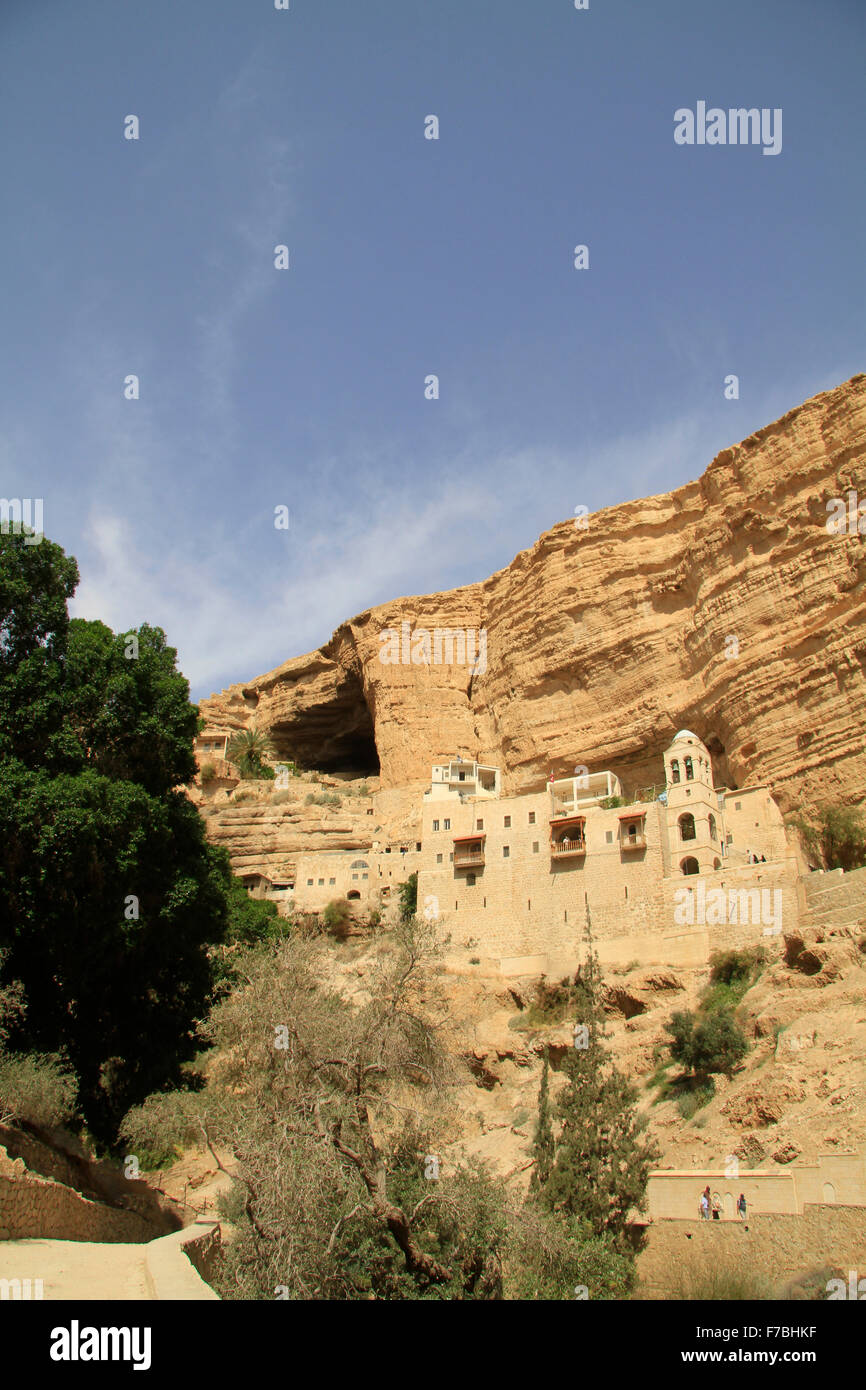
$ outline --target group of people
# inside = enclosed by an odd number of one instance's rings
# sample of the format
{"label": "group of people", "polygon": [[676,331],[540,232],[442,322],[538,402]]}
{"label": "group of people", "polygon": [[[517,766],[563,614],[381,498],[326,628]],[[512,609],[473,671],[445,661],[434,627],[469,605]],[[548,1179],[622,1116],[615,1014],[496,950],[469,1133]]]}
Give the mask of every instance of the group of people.
{"label": "group of people", "polygon": [[[722,1201],[718,1192],[711,1195],[711,1190],[708,1184],[701,1195],[700,1206],[701,1220],[709,1220],[712,1212],[712,1220],[720,1220],[723,1209]],[[738,1198],[736,1206],[737,1213],[739,1220],[746,1220],[747,1206],[745,1196],[742,1192]]]}
{"label": "group of people", "polygon": [[747,854],[747,864],[767,863],[766,858],[764,855],[759,856],[750,851]]}

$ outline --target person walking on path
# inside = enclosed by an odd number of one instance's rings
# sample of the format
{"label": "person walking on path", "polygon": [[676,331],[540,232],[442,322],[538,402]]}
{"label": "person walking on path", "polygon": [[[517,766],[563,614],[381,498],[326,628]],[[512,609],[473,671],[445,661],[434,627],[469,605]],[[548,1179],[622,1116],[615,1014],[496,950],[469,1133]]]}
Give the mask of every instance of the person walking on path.
{"label": "person walking on path", "polygon": [[700,1203],[701,1215],[701,1219],[705,1220],[709,1220],[710,1192],[709,1186],[702,1192]]}
{"label": "person walking on path", "polygon": [[743,1193],[741,1193],[738,1198],[737,1205],[737,1212],[740,1220],[745,1220],[747,1212],[747,1205],[745,1197]]}
{"label": "person walking on path", "polygon": [[715,1193],[712,1200],[712,1216],[713,1220],[721,1220],[722,1204],[719,1194]]}

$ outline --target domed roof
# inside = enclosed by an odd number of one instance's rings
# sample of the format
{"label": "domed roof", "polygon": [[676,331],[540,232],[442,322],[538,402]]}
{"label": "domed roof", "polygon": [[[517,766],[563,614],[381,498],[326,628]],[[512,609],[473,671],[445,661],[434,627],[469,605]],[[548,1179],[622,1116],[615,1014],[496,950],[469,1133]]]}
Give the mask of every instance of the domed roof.
{"label": "domed roof", "polygon": [[672,748],[676,745],[684,742],[696,744],[703,749],[704,745],[695,733],[687,729],[683,729],[677,732],[670,746]]}

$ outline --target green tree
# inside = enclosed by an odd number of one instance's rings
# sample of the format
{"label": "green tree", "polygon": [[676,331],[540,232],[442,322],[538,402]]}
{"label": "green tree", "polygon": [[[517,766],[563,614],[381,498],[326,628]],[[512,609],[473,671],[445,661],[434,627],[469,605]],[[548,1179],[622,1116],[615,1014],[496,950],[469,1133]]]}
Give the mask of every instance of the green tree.
{"label": "green tree", "polygon": [[27,546],[25,535],[0,535],[0,758],[14,757],[27,766],[51,766],[58,769],[75,765],[80,754],[71,731],[63,720],[63,671],[69,623],[67,603],[77,587],[79,575],[75,561],[45,537],[39,545]]}
{"label": "green tree", "polygon": [[[216,993],[220,995],[236,982],[245,950],[256,945],[280,939],[289,925],[280,915],[277,904],[271,900],[252,898],[240,879],[229,872],[226,900],[227,908],[227,921],[224,939],[210,948],[210,952]],[[228,859],[226,855],[225,865],[228,872]]]}
{"label": "green tree", "polygon": [[866,825],[864,821],[862,808],[839,805],[825,805],[812,814],[792,817],[790,823],[801,832],[808,852],[812,857],[820,861],[825,869],[831,870],[839,868],[847,872],[866,865]]}
{"label": "green tree", "polygon": [[135,1100],[180,1077],[180,1065],[194,1053],[194,1028],[211,994],[212,976],[207,947],[224,933],[229,876],[226,855],[207,845],[202,821],[179,787],[191,777],[197,712],[162,631],[148,627],[117,637],[101,623],[68,622],[64,608],[78,578],[75,563],[50,541],[24,548],[21,537],[0,536],[0,946],[9,953],[9,970],[26,991],[27,1010],[9,1032],[13,1050],[65,1055],[79,1078],[81,1106],[95,1134],[111,1139],[116,1121]]}
{"label": "green tree", "polygon": [[417,888],[418,874],[415,872],[410,874],[407,880],[398,886],[398,892],[400,903],[400,916],[403,923],[411,920],[417,912]]}
{"label": "green tree", "polygon": [[659,1156],[656,1146],[643,1135],[644,1125],[636,1110],[637,1092],[613,1063],[606,1048],[599,962],[593,946],[590,915],[587,911],[587,954],[579,975],[584,998],[576,1023],[574,1048],[570,1049],[561,1065],[567,1079],[556,1108],[559,1129],[555,1139],[555,1157],[548,1179],[539,1189],[540,1202],[548,1210],[579,1222],[591,1236],[607,1238],[615,1250],[626,1250],[629,1212],[643,1209],[650,1169]]}
{"label": "green tree", "polygon": [[549,1053],[545,1046],[538,1101],[538,1112],[533,1147],[534,1165],[530,1185],[533,1190],[545,1185],[549,1179],[555,1155],[555,1145],[550,1111],[549,1088]]}
{"label": "green tree", "polygon": [[666,1027],[672,1038],[670,1045],[671,1056],[686,1069],[696,1074],[704,1075],[714,1072],[730,1073],[748,1050],[747,1040],[730,1010],[718,1009],[697,1020],[691,1012],[676,1012]]}

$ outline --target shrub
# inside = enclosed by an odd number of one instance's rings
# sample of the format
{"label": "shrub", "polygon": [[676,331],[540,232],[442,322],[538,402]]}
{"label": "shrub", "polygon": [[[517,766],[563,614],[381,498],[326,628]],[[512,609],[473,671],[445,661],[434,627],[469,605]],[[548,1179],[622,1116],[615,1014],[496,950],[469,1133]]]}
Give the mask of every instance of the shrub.
{"label": "shrub", "polygon": [[216,768],[213,762],[208,761],[202,764],[200,771],[200,779],[203,784],[213,781],[216,777]]}
{"label": "shrub", "polygon": [[137,1158],[142,1169],[153,1171],[170,1165],[186,1147],[203,1147],[206,1137],[201,1093],[184,1091],[154,1094],[128,1112],[120,1124],[119,1135]]}
{"label": "shrub", "polygon": [[777,1298],[767,1277],[715,1251],[712,1255],[692,1255],[682,1258],[671,1265],[670,1282],[664,1292],[664,1298],[676,1300],[715,1301],[761,1301]]}
{"label": "shrub", "polygon": [[[690,1120],[697,1116],[697,1113],[713,1099],[715,1092],[715,1086],[711,1085],[692,1086],[678,1095],[676,1103],[679,1114],[685,1120]],[[707,1115],[699,1116],[694,1123],[701,1121],[701,1126],[707,1122]]]}
{"label": "shrub", "polygon": [[730,1073],[747,1051],[747,1043],[744,1035],[730,1012],[719,1010],[697,1020],[691,1012],[675,1012],[666,1027],[672,1038],[670,1048],[673,1059],[695,1074],[718,1072]]}
{"label": "shrub", "polygon": [[54,1054],[8,1054],[0,1057],[0,1122],[26,1123],[45,1128],[57,1126],[68,1120],[75,1112],[78,1086],[76,1078],[62,1058]]}
{"label": "shrub", "polygon": [[280,790],[273,793],[271,797],[271,804],[276,805],[284,804],[294,799],[291,792],[287,790]]}
{"label": "shrub", "polygon": [[522,1210],[511,1215],[504,1264],[504,1295],[506,1299],[525,1301],[570,1301],[574,1299],[576,1289],[583,1286],[592,1301],[627,1298],[634,1280],[634,1265],[628,1255],[618,1252],[608,1240],[593,1236],[581,1222],[549,1215],[532,1203],[527,1203]]}
{"label": "shrub", "polygon": [[587,1002],[585,989],[579,969],[572,980],[566,977],[555,983],[542,976],[535,983],[532,1000],[526,1016],[529,1025],[545,1026],[560,1022],[565,1018],[579,1012],[585,1012]]}
{"label": "shrub", "polygon": [[756,970],[763,967],[767,959],[767,953],[763,946],[738,950],[730,950],[713,954],[710,958],[711,973],[710,978],[712,983],[733,984],[738,979],[751,977]]}
{"label": "shrub", "polygon": [[335,899],[328,903],[322,915],[323,924],[331,936],[340,941],[346,940],[349,933],[349,925],[352,919],[352,912],[349,902],[345,899]]}
{"label": "shrub", "polygon": [[702,1014],[735,1009],[749,988],[753,985],[765,966],[768,955],[762,946],[737,950],[731,950],[715,954],[710,959],[711,970],[710,981],[702,996],[700,1010]]}

